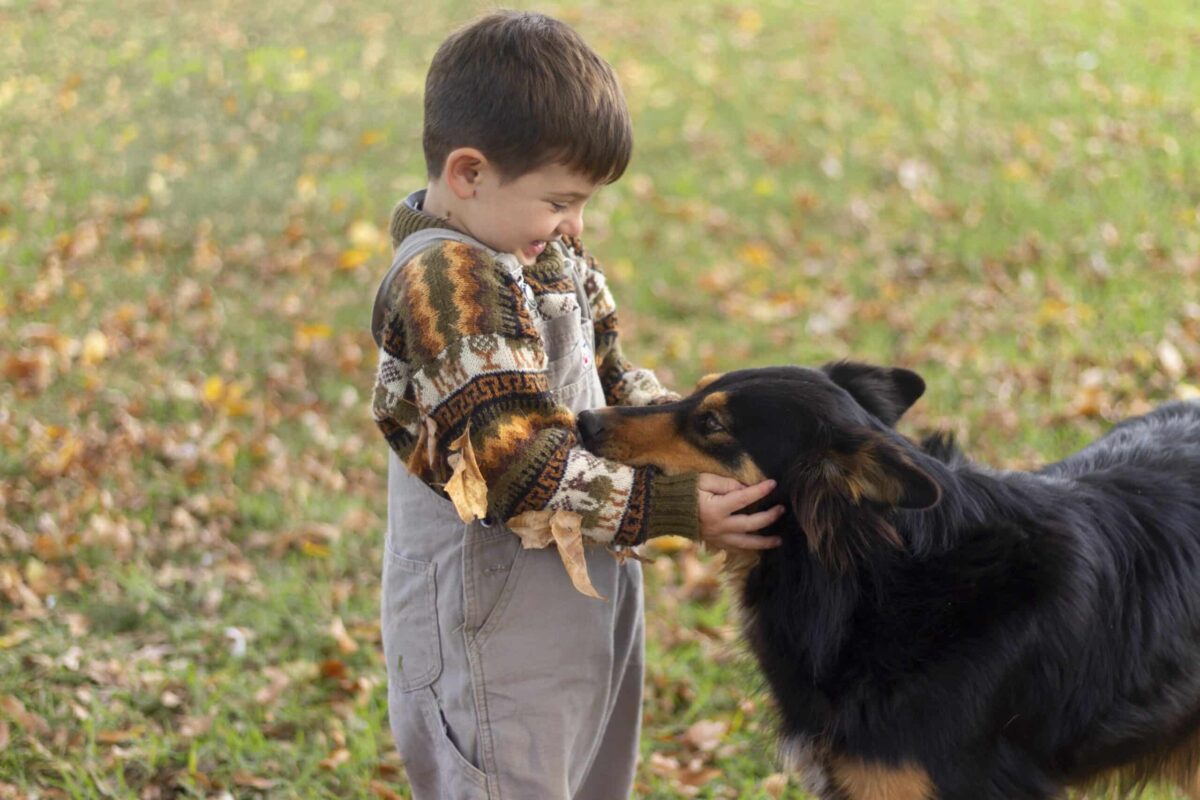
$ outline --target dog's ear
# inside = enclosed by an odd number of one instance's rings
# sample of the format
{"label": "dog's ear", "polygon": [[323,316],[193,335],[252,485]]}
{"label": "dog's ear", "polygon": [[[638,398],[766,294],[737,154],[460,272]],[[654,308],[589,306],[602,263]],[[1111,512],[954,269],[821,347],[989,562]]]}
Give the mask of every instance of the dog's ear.
{"label": "dog's ear", "polygon": [[920,375],[907,369],[882,367],[849,361],[827,363],[821,368],[833,382],[843,388],[865,409],[889,427],[894,426],[901,417],[924,393],[926,385]]}
{"label": "dog's ear", "polygon": [[942,491],[934,478],[912,460],[901,445],[885,434],[865,430],[839,436],[837,441],[815,458],[809,457],[794,465],[788,475],[786,487],[792,510],[806,536],[811,550],[830,566],[845,567],[851,559],[869,554],[882,543],[900,550],[904,543],[889,519],[893,509],[927,510],[940,502]]}

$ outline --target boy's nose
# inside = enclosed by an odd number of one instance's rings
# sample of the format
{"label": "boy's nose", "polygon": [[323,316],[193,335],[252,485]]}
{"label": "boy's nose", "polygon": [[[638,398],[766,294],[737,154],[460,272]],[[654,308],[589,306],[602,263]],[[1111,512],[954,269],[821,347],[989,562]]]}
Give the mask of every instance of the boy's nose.
{"label": "boy's nose", "polygon": [[582,213],[573,215],[564,218],[559,227],[559,233],[571,237],[577,238],[581,236],[584,229]]}

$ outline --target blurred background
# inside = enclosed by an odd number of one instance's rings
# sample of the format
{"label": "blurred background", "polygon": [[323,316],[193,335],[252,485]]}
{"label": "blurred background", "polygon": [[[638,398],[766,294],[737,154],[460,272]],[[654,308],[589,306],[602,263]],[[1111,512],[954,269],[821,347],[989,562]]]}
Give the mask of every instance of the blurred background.
{"label": "blurred background", "polygon": [[[388,734],[377,612],[386,448],[368,413],[376,354],[366,327],[376,285],[389,263],[387,219],[394,202],[425,183],[420,141],[423,74],[436,46],[453,28],[492,6],[481,3],[215,2],[0,0],[0,797],[407,797],[404,775]],[[704,373],[743,366],[859,358],[917,369],[930,386],[902,429],[953,429],[973,457],[1000,467],[1028,467],[1065,455],[1122,417],[1200,390],[1200,8],[1191,0],[754,2],[600,2],[523,4],[569,21],[618,71],[632,111],[638,145],[629,172],[590,203],[585,239],[607,269],[621,310],[628,354],[681,390]],[[639,798],[803,798],[774,765],[770,708],[736,638],[735,619],[708,555],[669,541],[646,574],[649,661]]]}

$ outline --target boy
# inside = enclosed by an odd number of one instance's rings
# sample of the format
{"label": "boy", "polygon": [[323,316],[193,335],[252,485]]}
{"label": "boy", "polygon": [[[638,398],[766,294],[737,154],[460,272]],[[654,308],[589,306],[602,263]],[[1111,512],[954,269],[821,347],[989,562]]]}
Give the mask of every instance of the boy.
{"label": "boy", "polygon": [[[381,348],[373,415],[389,443],[389,517],[381,606],[391,725],[416,799],[613,800],[629,797],[636,764],[641,707],[643,648],[641,571],[636,559],[620,562],[602,547],[587,547],[587,570],[603,601],[576,592],[554,548],[526,550],[503,522],[530,510],[566,510],[580,515],[584,537],[607,546],[630,546],[665,533],[701,538],[717,546],[761,549],[779,542],[750,533],[778,518],[781,506],[754,514],[733,513],[769,494],[771,483],[749,487],[711,475],[670,476],[597,458],[578,446],[574,414],[606,403],[645,404],[669,397],[651,373],[629,365],[618,347],[615,310],[603,276],[579,242],[585,204],[598,187],[621,176],[631,155],[632,132],[624,99],[611,69],[567,25],[537,14],[503,12],[484,17],[451,36],[436,53],[427,76],[423,141],[430,184],[398,205],[390,225],[396,257],[376,299],[372,330]],[[487,488],[487,516],[464,524],[443,490],[465,433]]]}

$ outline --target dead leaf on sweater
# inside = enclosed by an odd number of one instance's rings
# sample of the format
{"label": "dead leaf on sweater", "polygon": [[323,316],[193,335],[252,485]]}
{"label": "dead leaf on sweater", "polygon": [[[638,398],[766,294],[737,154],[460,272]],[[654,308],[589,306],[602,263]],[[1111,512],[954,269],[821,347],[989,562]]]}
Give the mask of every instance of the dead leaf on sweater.
{"label": "dead leaf on sweater", "polygon": [[468,425],[464,433],[450,444],[451,455],[447,459],[453,470],[451,477],[445,486],[445,490],[455,507],[461,519],[466,522],[487,517],[487,486],[477,464],[469,436],[470,430]]}
{"label": "dead leaf on sweater", "polygon": [[589,578],[584,553],[581,516],[575,512],[549,509],[525,512],[508,520],[505,525],[520,538],[525,549],[542,549],[554,542],[574,587],[584,595],[598,599],[606,599],[597,593]]}
{"label": "dead leaf on sweater", "polygon": [[558,510],[550,517],[549,525],[551,533],[557,545],[560,555],[575,588],[584,595],[598,599],[606,599],[597,593],[589,578],[585,559],[580,515],[574,512]]}
{"label": "dead leaf on sweater", "polygon": [[425,416],[423,424],[420,428],[417,441],[406,463],[406,467],[411,474],[419,476],[425,473],[425,467],[432,471],[436,464],[436,450],[437,428],[436,422],[431,416]]}
{"label": "dead leaf on sweater", "polygon": [[550,530],[550,518],[555,511],[549,510],[536,510],[525,512],[508,520],[506,526],[521,539],[523,549],[543,549],[554,540]]}

